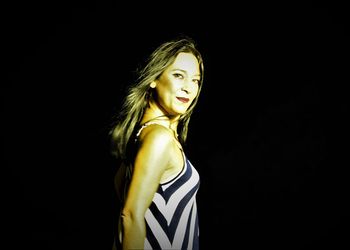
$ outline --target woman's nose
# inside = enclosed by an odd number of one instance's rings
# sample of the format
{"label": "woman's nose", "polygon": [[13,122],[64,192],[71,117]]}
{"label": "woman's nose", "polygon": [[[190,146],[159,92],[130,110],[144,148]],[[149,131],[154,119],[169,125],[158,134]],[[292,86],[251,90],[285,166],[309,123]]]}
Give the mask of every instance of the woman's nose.
{"label": "woman's nose", "polygon": [[187,94],[189,94],[190,93],[188,89],[188,87],[184,86],[180,89],[183,91]]}
{"label": "woman's nose", "polygon": [[184,82],[184,84],[181,89],[188,94],[192,92],[192,88],[191,81],[190,79],[186,79]]}

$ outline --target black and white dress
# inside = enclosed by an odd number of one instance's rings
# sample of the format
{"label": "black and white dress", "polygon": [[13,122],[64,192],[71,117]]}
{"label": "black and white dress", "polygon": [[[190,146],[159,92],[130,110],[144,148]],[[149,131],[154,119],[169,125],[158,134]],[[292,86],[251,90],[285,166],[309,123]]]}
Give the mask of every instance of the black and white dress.
{"label": "black and white dress", "polygon": [[164,183],[159,184],[158,189],[153,198],[152,202],[145,215],[146,227],[146,232],[145,249],[187,249],[192,250],[199,249],[199,232],[196,195],[199,188],[200,180],[198,173],[186,156],[181,148],[184,159],[184,165],[182,171],[171,180]]}

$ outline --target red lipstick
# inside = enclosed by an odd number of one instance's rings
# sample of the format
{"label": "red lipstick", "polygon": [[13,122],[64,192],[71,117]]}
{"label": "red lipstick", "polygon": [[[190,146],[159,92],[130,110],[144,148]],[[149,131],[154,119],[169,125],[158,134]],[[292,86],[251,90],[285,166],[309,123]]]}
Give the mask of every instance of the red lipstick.
{"label": "red lipstick", "polygon": [[184,103],[187,103],[189,100],[189,98],[181,97],[176,97],[178,100]]}

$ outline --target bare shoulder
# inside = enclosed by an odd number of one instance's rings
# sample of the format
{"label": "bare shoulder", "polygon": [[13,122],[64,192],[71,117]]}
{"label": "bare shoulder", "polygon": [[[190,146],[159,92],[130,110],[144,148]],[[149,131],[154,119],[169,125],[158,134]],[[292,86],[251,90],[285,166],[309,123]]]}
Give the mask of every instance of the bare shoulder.
{"label": "bare shoulder", "polygon": [[139,136],[138,154],[145,162],[147,158],[152,161],[158,162],[169,162],[169,161],[173,154],[174,144],[174,139],[172,134],[170,130],[162,125],[156,124],[151,124],[142,130]]}
{"label": "bare shoulder", "polygon": [[139,136],[139,144],[134,164],[135,170],[136,176],[143,176],[139,178],[146,182],[149,177],[150,183],[159,183],[160,180],[165,170],[169,168],[170,164],[173,154],[173,145],[174,141],[171,133],[168,129],[161,125],[156,124],[152,124],[144,128],[141,132]]}
{"label": "bare shoulder", "polygon": [[173,136],[170,130],[163,126],[158,124],[151,124],[144,128],[141,132],[139,138],[139,142],[140,140],[141,144],[146,143],[152,143],[153,145],[157,145],[157,144],[161,145],[165,145],[171,143],[173,140]]}

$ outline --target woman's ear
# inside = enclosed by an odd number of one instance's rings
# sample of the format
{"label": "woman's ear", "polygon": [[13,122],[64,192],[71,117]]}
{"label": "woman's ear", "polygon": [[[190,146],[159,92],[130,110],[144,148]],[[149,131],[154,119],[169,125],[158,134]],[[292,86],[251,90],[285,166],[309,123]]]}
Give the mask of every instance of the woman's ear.
{"label": "woman's ear", "polygon": [[151,88],[155,88],[156,86],[156,82],[154,80],[150,85]]}

